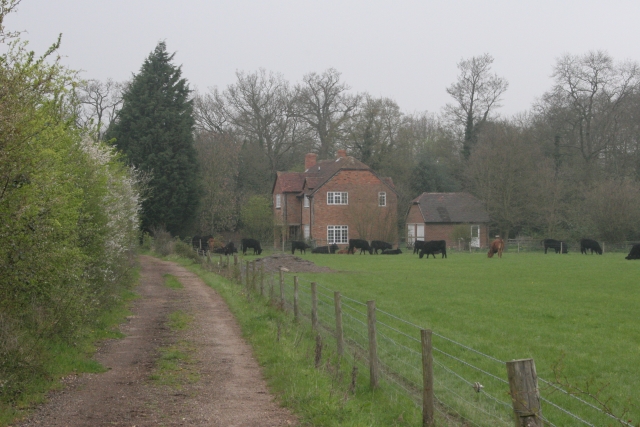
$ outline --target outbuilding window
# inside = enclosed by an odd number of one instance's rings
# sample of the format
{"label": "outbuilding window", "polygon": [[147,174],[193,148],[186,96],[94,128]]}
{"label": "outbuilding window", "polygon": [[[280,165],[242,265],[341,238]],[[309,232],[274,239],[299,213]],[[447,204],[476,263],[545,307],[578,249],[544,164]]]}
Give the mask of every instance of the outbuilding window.
{"label": "outbuilding window", "polygon": [[348,203],[348,193],[346,192],[327,192],[327,204],[330,205],[347,205]]}
{"label": "outbuilding window", "polygon": [[327,228],[327,244],[348,244],[348,225],[328,225]]}
{"label": "outbuilding window", "polygon": [[281,194],[277,194],[276,196],[275,207],[278,209],[282,208],[281,207]]}
{"label": "outbuilding window", "polygon": [[302,205],[306,208],[309,208],[310,206],[310,204],[309,197],[305,195],[304,198],[304,205]]}

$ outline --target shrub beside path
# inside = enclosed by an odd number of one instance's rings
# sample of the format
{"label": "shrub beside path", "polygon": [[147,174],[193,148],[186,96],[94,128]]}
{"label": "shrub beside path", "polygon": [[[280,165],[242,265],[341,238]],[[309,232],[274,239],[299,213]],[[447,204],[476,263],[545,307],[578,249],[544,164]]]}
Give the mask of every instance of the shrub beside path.
{"label": "shrub beside path", "polygon": [[[137,426],[244,426],[297,426],[296,418],[288,411],[277,404],[269,392],[251,348],[242,338],[240,328],[222,298],[196,275],[175,263],[162,261],[148,256],[140,256],[141,278],[137,291],[141,295],[132,308],[133,314],[120,330],[127,336],[123,339],[106,341],[99,350],[95,358],[109,370],[100,374],[85,374],[64,378],[67,385],[64,390],[51,393],[47,403],[38,408],[30,418],[17,426]],[[184,378],[191,378],[178,385],[164,385],[150,379],[161,350],[174,345],[192,349]],[[185,331],[171,330],[167,324],[168,315],[177,311],[186,313],[194,319]],[[173,290],[164,285],[163,274],[171,274],[179,279],[185,289]]]}

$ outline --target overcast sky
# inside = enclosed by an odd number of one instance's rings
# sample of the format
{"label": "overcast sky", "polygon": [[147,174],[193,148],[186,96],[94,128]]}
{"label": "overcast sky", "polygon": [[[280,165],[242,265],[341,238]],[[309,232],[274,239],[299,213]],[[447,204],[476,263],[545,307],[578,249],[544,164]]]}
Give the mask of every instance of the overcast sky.
{"label": "overcast sky", "polygon": [[252,72],[260,68],[281,73],[292,83],[299,81],[304,74],[334,68],[342,73],[342,79],[355,91],[394,99],[403,111],[409,113],[421,111],[439,112],[451,100],[445,89],[455,80],[458,73],[456,65],[461,59],[488,53],[496,59],[492,69],[510,83],[500,113],[508,115],[527,110],[552,84],[551,73],[556,59],[565,53],[583,54],[591,50],[605,50],[616,60],[640,61],[640,1],[604,0],[488,0],[482,1],[426,0],[419,1],[335,0],[312,1],[288,0],[22,0],[17,12],[5,19],[6,30],[26,30],[23,38],[29,40],[31,49],[41,54],[62,33],[61,51],[65,65],[81,71],[84,78],[126,80],[139,71],[143,61],[161,40],[166,40],[168,51],[176,52],[174,63],[182,65],[183,75],[192,87],[204,91],[215,86],[221,89],[234,82],[236,70]]}

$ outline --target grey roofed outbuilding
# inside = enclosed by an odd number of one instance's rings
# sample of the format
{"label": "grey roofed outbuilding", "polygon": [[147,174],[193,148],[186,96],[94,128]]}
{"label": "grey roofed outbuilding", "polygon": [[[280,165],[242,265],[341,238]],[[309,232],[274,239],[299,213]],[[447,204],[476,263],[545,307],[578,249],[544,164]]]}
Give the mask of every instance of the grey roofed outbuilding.
{"label": "grey roofed outbuilding", "polygon": [[489,216],[482,202],[470,194],[465,192],[447,193],[427,193],[425,192],[413,200],[412,204],[418,204],[419,208],[425,223],[486,223],[490,221]]}

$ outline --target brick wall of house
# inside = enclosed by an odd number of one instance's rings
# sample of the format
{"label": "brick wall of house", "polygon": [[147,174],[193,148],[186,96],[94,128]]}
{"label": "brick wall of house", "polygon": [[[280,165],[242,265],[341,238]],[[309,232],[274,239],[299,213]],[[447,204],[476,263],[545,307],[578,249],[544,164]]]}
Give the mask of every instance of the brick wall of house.
{"label": "brick wall of house", "polygon": [[[397,240],[397,195],[375,175],[369,171],[363,170],[341,170],[329,182],[325,183],[312,199],[312,218],[311,237],[323,245],[327,240],[327,225],[348,225],[349,238],[362,238],[391,240],[394,244]],[[348,205],[327,205],[327,192],[348,192]],[[379,192],[386,192],[386,206],[381,208],[378,204]]]}
{"label": "brick wall of house", "polygon": [[285,193],[286,203],[285,210],[286,208],[286,216],[288,224],[301,224],[301,200],[297,198],[295,193]]}
{"label": "brick wall of house", "polygon": [[284,196],[282,194],[281,186],[279,180],[276,180],[273,191],[272,197],[272,201],[274,220],[276,224],[281,225],[284,223],[284,217],[283,215],[284,209],[280,208],[276,208],[276,200],[277,194],[281,194],[281,203],[283,203]]}
{"label": "brick wall of house", "polygon": [[418,205],[417,204],[413,204],[410,208],[407,216],[406,223],[409,224],[416,224],[423,223],[424,221]]}

